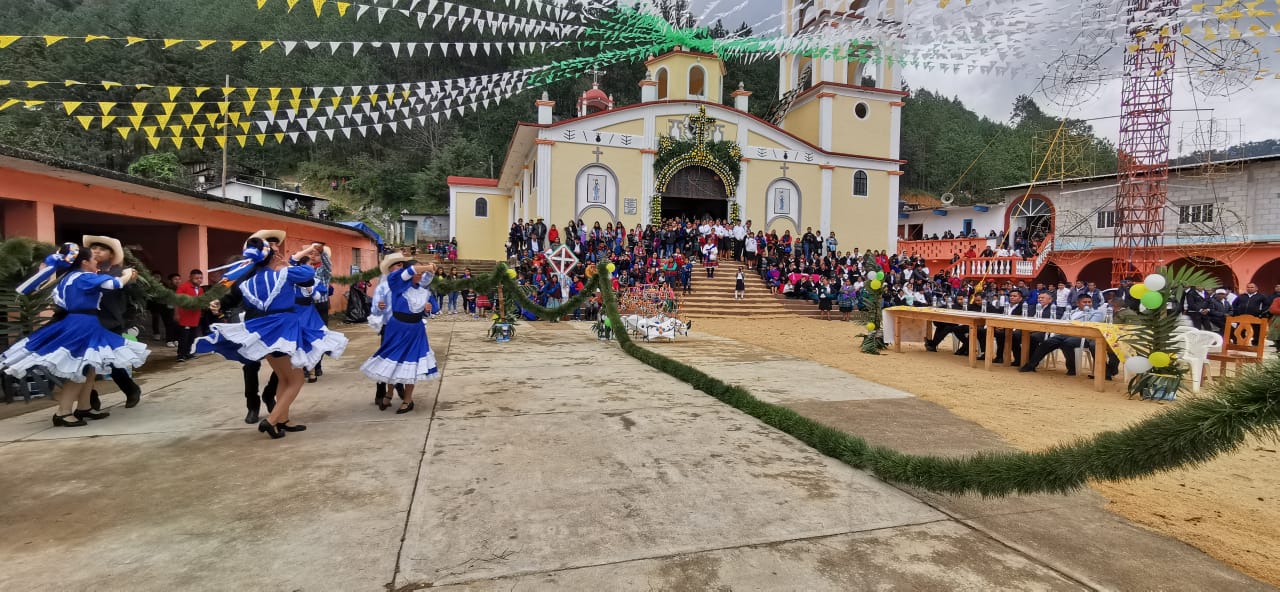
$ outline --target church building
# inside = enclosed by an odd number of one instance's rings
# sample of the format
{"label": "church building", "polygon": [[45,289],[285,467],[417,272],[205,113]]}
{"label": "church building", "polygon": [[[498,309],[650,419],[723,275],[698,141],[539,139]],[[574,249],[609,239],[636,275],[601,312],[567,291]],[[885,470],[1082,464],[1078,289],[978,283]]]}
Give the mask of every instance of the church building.
{"label": "church building", "polygon": [[[680,215],[750,222],[752,229],[802,235],[806,228],[837,235],[841,249],[895,249],[899,216],[899,128],[905,92],[899,91],[893,65],[784,56],[779,67],[781,103],[775,124],[747,113],[751,93],[739,85],[726,105],[722,93],[727,68],[718,56],[679,49],[647,60],[638,103],[615,107],[612,99],[593,85],[578,101],[574,118],[555,120],[553,101],[537,100],[538,122],[518,124],[497,179],[450,177],[450,234],[457,238],[459,257],[502,260],[511,223],[541,219],[562,228],[569,220],[621,224],[629,229]],[[798,14],[792,25],[801,31],[845,16],[824,11],[814,15]]]}

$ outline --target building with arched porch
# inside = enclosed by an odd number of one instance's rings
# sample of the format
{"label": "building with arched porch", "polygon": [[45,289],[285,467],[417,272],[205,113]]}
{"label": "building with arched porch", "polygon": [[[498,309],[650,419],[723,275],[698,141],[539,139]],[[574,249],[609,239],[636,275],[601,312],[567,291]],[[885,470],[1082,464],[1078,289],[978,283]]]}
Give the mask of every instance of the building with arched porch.
{"label": "building with arched porch", "polygon": [[[999,267],[1010,272],[997,276],[1018,279],[1046,278],[1049,271],[1067,281],[1093,281],[1104,287],[1110,283],[1114,258],[1126,256],[1115,249],[1117,177],[1113,174],[1003,187],[1001,203],[965,206],[926,204],[900,211],[900,235],[921,239],[901,241],[899,252],[918,253],[929,259],[934,269],[970,269],[976,267],[967,261],[953,266],[951,259],[976,244],[979,250],[1020,229],[1038,230],[1044,241],[1036,256],[1020,263]],[[1159,258],[1164,265],[1197,267],[1214,274],[1224,286],[1240,291],[1249,283],[1256,283],[1261,291],[1271,293],[1280,282],[1280,154],[1218,162],[1212,165],[1192,164],[1171,167],[1167,203],[1164,214],[1164,246]],[[977,239],[942,239],[947,229],[955,233],[979,220],[983,223]],[[988,225],[996,228],[996,237],[989,237]]]}
{"label": "building with arched porch", "polygon": [[[786,107],[773,122],[749,114],[750,91],[741,88],[723,97],[728,70],[718,56],[678,49],[647,60],[645,80],[639,81],[640,102],[616,106],[594,86],[576,104],[575,118],[556,119],[554,101],[538,100],[538,122],[517,124],[497,179],[450,178],[450,234],[458,239],[459,258],[503,259],[510,224],[541,219],[562,228],[569,221],[621,225],[629,229],[676,217],[749,222],[751,230],[835,233],[842,246],[891,250],[895,249],[900,168],[898,142],[901,110],[906,93],[897,89],[896,71],[891,63],[849,65],[834,59],[805,60],[811,74],[800,88],[792,89],[794,60],[785,58],[780,76]],[[795,33],[847,15],[828,12],[791,21],[788,29]],[[876,86],[860,86],[862,77],[847,78],[852,71],[880,80]]]}

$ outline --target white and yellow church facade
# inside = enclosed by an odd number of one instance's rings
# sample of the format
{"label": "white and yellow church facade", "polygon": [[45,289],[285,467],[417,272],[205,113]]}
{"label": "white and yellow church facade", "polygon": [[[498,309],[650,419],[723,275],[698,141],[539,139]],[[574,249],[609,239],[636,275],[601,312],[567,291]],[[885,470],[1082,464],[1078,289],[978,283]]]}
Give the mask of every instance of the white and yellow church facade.
{"label": "white and yellow church facade", "polygon": [[752,229],[803,234],[807,228],[837,235],[842,249],[895,249],[898,223],[900,115],[906,93],[896,90],[892,65],[875,66],[877,87],[859,86],[865,65],[784,57],[779,70],[783,93],[799,85],[778,125],[747,113],[750,91],[739,88],[726,106],[721,95],[726,68],[716,55],[678,50],[647,60],[647,78],[640,82],[641,102],[614,108],[612,99],[594,87],[578,101],[577,117],[556,121],[552,101],[538,100],[538,122],[518,124],[498,179],[450,178],[450,232],[458,241],[459,257],[502,260],[511,223],[541,219],[562,228],[570,220],[620,224],[629,229],[678,215],[749,221]]}

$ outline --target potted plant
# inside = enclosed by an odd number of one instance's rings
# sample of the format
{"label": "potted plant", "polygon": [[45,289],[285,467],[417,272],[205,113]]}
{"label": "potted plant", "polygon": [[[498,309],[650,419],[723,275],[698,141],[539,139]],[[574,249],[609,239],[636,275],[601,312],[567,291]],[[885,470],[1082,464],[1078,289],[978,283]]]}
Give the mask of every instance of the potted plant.
{"label": "potted plant", "polygon": [[591,327],[591,330],[596,333],[599,340],[606,341],[613,339],[613,330],[611,322],[602,310],[597,320]]}

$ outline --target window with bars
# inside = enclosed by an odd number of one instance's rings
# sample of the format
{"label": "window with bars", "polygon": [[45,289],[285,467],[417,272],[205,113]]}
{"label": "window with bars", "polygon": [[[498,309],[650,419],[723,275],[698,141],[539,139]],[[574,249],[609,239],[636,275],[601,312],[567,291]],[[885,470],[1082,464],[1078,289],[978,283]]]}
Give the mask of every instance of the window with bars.
{"label": "window with bars", "polygon": [[1109,228],[1114,228],[1116,225],[1117,211],[1113,210],[1108,211],[1101,211],[1097,212],[1097,220],[1096,227],[1100,229]]}
{"label": "window with bars", "polygon": [[868,183],[868,174],[860,170],[854,173],[853,184],[853,195],[863,197],[868,196],[869,192]]}
{"label": "window with bars", "polygon": [[1213,222],[1214,216],[1214,204],[1209,203],[1207,204],[1197,204],[1180,206],[1179,211],[1179,224],[1206,223]]}

